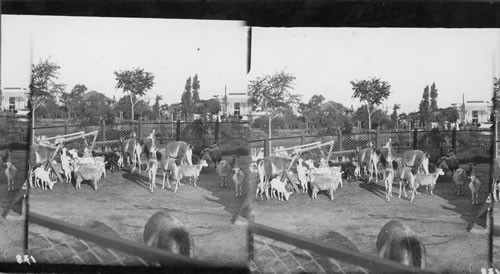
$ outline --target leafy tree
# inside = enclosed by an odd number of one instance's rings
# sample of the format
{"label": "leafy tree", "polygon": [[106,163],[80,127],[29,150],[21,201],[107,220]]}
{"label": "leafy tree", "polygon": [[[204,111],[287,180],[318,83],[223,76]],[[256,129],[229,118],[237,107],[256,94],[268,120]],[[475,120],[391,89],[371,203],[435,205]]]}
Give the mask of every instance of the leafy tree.
{"label": "leafy tree", "polygon": [[339,127],[343,133],[350,133],[353,127],[352,122],[350,117],[346,114],[349,109],[339,103],[333,101],[329,101],[320,105],[319,117],[319,122],[317,127],[322,129],[324,134],[336,134]]}
{"label": "leafy tree", "polygon": [[40,60],[37,65],[32,64],[31,73],[30,87],[31,95],[30,105],[32,109],[32,122],[34,125],[35,119],[35,111],[42,105],[51,100],[55,102],[64,89],[65,85],[57,82],[59,73],[60,66],[53,62],[50,62],[48,58],[44,60]]}
{"label": "leafy tree", "polygon": [[424,125],[425,126],[429,120],[430,116],[429,94],[429,86],[424,87],[423,98],[420,103],[419,108],[420,116],[420,120]]}
{"label": "leafy tree", "polygon": [[394,124],[397,129],[399,125],[398,122],[398,115],[397,111],[400,109],[400,105],[398,104],[394,104],[393,111],[391,115],[391,120]]}
{"label": "leafy tree", "polygon": [[[371,115],[371,122],[374,127],[388,128],[391,126],[392,122],[390,118],[385,111],[384,111],[380,109],[375,109],[375,110]],[[354,114],[354,120],[361,121],[361,126],[363,127],[367,127],[368,125],[366,124],[369,119],[368,120],[369,114],[366,108],[362,106],[357,109]]]}
{"label": "leafy tree", "polygon": [[168,104],[164,104],[160,106],[160,110],[161,116],[162,117],[168,118],[166,117],[165,117],[167,113],[168,115],[169,106]]}
{"label": "leafy tree", "polygon": [[500,78],[494,77],[494,89],[492,101],[493,105],[493,110],[491,119],[493,122],[496,114],[497,118],[497,120],[500,113]]}
{"label": "leafy tree", "polygon": [[193,76],[192,87],[192,99],[193,103],[197,103],[200,101],[199,92],[200,87],[200,83],[198,79],[198,75],[196,73],[194,77]]}
{"label": "leafy tree", "polygon": [[430,106],[430,111],[431,113],[438,110],[437,101],[438,94],[435,83],[434,82],[431,86],[430,93],[430,99],[431,97]]}
{"label": "leafy tree", "polygon": [[258,77],[254,80],[251,80],[248,86],[248,92],[249,102],[252,107],[252,110],[263,110],[268,118],[268,137],[271,138],[272,124],[272,120],[282,115],[282,110],[287,107],[298,107],[300,97],[297,95],[291,94],[289,90],[293,88],[293,81],[297,78],[291,74],[282,71],[276,73],[273,75],[266,75],[262,77]]}
{"label": "leafy tree", "polygon": [[161,120],[162,114],[161,116],[160,104],[160,100],[162,100],[162,96],[160,95],[156,95],[155,99],[155,103],[152,108],[152,111],[156,114],[158,119]]}
{"label": "leafy tree", "polygon": [[81,123],[87,125],[92,125],[99,124],[102,118],[108,124],[112,124],[114,121],[115,114],[110,106],[106,102],[106,96],[103,94],[95,91],[91,91],[84,96],[86,98],[81,102],[84,106],[82,109],[82,116],[80,120]]}
{"label": "leafy tree", "polygon": [[83,98],[83,94],[87,91],[87,87],[85,85],[81,84],[76,84],[78,85],[75,85],[70,93],[63,92],[61,95],[61,100],[64,105],[65,106],[68,113],[68,118],[71,119],[72,115],[81,103]]}
{"label": "leafy tree", "polygon": [[299,109],[303,116],[306,124],[306,128],[309,129],[310,125],[313,129],[314,128],[318,126],[318,120],[320,116],[320,112],[321,112],[320,106],[325,100],[325,98],[321,95],[313,95],[307,104],[301,103],[299,105]]}
{"label": "leafy tree", "polygon": [[369,80],[350,81],[352,88],[354,91],[352,98],[359,98],[360,102],[365,104],[368,116],[368,128],[371,129],[372,123],[371,118],[376,109],[376,106],[380,105],[384,100],[388,98],[391,92],[390,89],[391,87],[389,83],[385,81],[381,81],[380,78],[375,77]]}
{"label": "leafy tree", "polygon": [[186,80],[185,89],[181,98],[182,110],[185,114],[189,114],[191,113],[191,109],[193,105],[193,102],[191,90],[191,77],[190,77]]}
{"label": "leafy tree", "polygon": [[125,94],[127,95],[130,100],[131,109],[131,113],[132,121],[134,118],[134,107],[138,102],[140,97],[144,96],[154,85],[154,75],[149,72],[145,72],[144,69],[137,68],[134,70],[129,70],[114,72],[117,81],[116,88],[118,89],[122,89]]}

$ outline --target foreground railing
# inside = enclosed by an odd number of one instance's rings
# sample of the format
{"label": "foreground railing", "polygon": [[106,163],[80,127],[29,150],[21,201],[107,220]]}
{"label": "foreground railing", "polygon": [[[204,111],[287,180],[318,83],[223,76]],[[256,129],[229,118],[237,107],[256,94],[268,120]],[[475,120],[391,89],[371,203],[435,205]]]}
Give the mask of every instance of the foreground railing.
{"label": "foreground railing", "polygon": [[32,212],[28,212],[28,222],[34,224],[35,224],[73,236],[85,240],[92,242],[104,247],[120,251],[132,255],[134,255],[148,261],[157,262],[163,265],[168,266],[196,268],[214,268],[219,266],[211,263],[184,257],[185,256],[176,255],[167,251],[147,246],[144,244],[128,240],[109,234],[99,234],[91,229],[85,228],[71,224],[45,216]]}
{"label": "foreground railing", "polygon": [[288,232],[269,227],[252,221],[248,221],[249,260],[254,260],[253,244],[254,244],[253,238],[254,234],[263,236],[307,250],[312,251],[320,255],[339,260],[350,264],[355,265],[378,272],[389,273],[433,273],[433,272],[416,269],[391,261],[380,258],[372,255],[366,254],[340,247],[324,244],[317,240],[307,238]]}

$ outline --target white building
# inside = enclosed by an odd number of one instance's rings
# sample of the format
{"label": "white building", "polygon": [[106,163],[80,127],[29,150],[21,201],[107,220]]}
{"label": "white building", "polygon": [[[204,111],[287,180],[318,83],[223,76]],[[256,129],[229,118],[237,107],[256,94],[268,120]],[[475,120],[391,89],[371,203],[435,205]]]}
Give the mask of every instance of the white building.
{"label": "white building", "polygon": [[487,101],[479,100],[481,101],[465,101],[464,107],[458,105],[457,107],[459,114],[459,120],[464,122],[466,124],[482,124],[491,122],[490,120],[491,116],[492,108],[493,107],[491,102]]}
{"label": "white building", "polygon": [[227,93],[225,97],[222,100],[221,105],[222,113],[228,116],[245,116],[250,115],[251,109],[248,103],[248,97],[246,91],[241,93]]}
{"label": "white building", "polygon": [[16,87],[6,87],[1,89],[1,96],[0,107],[2,111],[13,111],[28,110],[28,102],[30,97],[30,93],[28,89],[24,88]]}

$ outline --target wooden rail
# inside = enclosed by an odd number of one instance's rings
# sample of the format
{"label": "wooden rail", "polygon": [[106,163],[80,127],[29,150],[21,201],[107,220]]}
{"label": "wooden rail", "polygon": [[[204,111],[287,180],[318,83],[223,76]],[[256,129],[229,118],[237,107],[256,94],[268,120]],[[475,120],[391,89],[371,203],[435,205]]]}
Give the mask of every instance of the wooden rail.
{"label": "wooden rail", "polygon": [[283,231],[260,224],[248,220],[248,228],[251,232],[276,240],[296,246],[300,248],[309,250],[317,253],[321,255],[333,258],[379,272],[390,273],[433,273],[433,272],[417,269],[371,255],[362,253],[337,246],[323,244],[323,243],[317,240],[305,238],[295,234]]}
{"label": "wooden rail", "polygon": [[210,262],[205,262],[174,254],[164,250],[147,246],[144,244],[135,242],[108,234],[99,234],[90,229],[77,226],[29,211],[28,216],[28,222],[46,227],[50,229],[62,232],[84,240],[90,241],[108,248],[117,250],[122,252],[140,257],[144,259],[160,263],[163,266],[168,266],[196,268],[214,268],[218,266]]}

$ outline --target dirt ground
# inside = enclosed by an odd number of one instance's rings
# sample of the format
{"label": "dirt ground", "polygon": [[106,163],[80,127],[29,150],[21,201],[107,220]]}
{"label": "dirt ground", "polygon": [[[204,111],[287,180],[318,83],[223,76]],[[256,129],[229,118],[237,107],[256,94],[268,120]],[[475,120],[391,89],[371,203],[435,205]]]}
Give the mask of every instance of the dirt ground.
{"label": "dirt ground", "polygon": [[[375,184],[368,184],[358,181],[349,183],[344,180],[344,187],[336,191],[334,201],[331,201],[325,192],[319,192],[317,200],[312,200],[308,194],[292,194],[289,202],[274,200],[258,200],[253,213],[256,222],[311,238],[321,238],[331,232],[338,233],[349,239],[361,252],[376,255],[376,238],[383,225],[391,219],[401,220],[415,231],[423,241],[427,250],[427,269],[441,273],[480,273],[482,267],[487,267],[488,250],[487,245],[488,234],[466,232],[466,228],[468,223],[477,213],[481,205],[471,205],[470,191],[466,189],[466,196],[456,197],[449,172],[446,177],[440,177],[432,196],[422,187],[412,203],[406,198],[398,199],[399,184],[393,184],[393,197],[389,203],[385,199],[385,188],[382,182]],[[484,201],[486,197],[489,165],[477,165],[479,178],[483,183],[480,194],[480,200]],[[484,227],[476,225],[475,229]]]}
{"label": "dirt ground", "polygon": [[[6,219],[0,216],[0,262],[17,262],[16,255],[20,255],[24,254],[24,240],[25,230],[24,226],[25,222],[25,215],[20,215],[11,209]],[[24,182],[25,172],[25,158],[27,154],[25,151],[11,151],[11,158],[14,165],[18,170],[15,180],[16,187],[19,187]],[[8,206],[16,195],[16,192],[8,192],[7,178],[4,172],[6,166],[0,166],[0,208]],[[0,213],[4,210],[0,209]]]}
{"label": "dirt ground", "polygon": [[35,212],[73,224],[85,226],[95,221],[99,221],[114,229],[121,237],[134,241],[143,242],[143,230],[146,223],[151,216],[159,210],[166,209],[186,225],[192,234],[195,244],[196,258],[226,266],[246,266],[246,227],[239,225],[235,225],[230,222],[233,215],[239,209],[244,197],[235,197],[234,190],[234,184],[230,181],[229,188],[221,189],[213,164],[207,173],[202,173],[196,187],[190,184],[183,184],[175,194],[166,188],[161,190],[162,175],[160,171],[157,180],[157,187],[153,194],[149,190],[148,176],[146,172],[130,174],[126,171],[112,173],[108,171],[106,178],[102,178],[98,186],[98,190],[94,191],[90,183],[82,183],[81,188],[77,190],[71,183],[56,183],[52,191],[37,189],[31,190],[30,199],[30,211]]}

